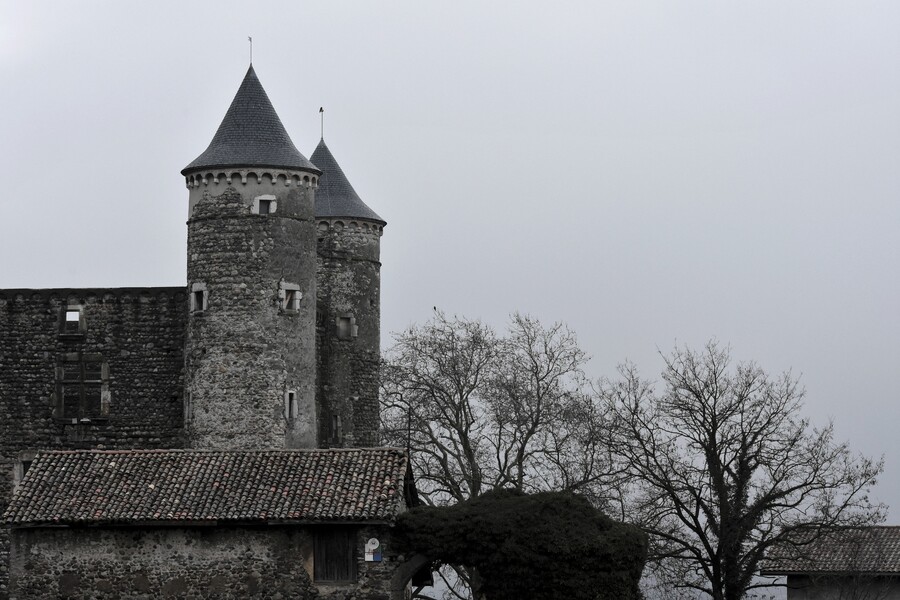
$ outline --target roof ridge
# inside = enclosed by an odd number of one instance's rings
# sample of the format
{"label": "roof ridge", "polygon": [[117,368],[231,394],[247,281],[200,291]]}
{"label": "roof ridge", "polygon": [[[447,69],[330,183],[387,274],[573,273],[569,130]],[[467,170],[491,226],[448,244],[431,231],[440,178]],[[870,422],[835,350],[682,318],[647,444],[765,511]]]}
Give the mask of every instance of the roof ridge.
{"label": "roof ridge", "polygon": [[194,449],[190,448],[124,449],[70,449],[66,450],[48,449],[38,450],[39,454],[52,455],[98,454],[105,455],[146,454],[158,454],[171,453],[194,454],[206,453],[211,454],[219,453],[226,454],[252,454],[275,453],[344,453],[381,451],[407,453],[407,449],[396,447],[354,447],[352,448],[276,448],[248,449],[210,449],[206,448]]}

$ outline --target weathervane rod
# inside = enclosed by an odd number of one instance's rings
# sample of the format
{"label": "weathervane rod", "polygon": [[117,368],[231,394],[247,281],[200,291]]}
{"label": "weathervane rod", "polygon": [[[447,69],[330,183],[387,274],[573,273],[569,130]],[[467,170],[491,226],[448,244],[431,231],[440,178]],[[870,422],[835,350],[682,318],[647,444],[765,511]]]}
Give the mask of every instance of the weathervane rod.
{"label": "weathervane rod", "polygon": [[252,43],[252,37],[250,36],[248,36],[249,46],[250,63],[252,66],[252,48],[253,50]]}
{"label": "weathervane rod", "polygon": [[323,141],[324,139],[324,108],[320,106],[319,114],[320,112],[320,136]]}

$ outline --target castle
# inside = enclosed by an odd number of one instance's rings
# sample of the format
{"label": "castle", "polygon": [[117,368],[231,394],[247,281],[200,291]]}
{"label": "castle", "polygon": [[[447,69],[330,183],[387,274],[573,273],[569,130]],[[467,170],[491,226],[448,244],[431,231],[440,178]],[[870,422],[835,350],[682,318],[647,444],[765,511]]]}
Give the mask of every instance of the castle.
{"label": "castle", "polygon": [[400,588],[388,540],[393,519],[416,500],[405,451],[377,447],[380,295],[379,245],[385,222],[361,200],[322,139],[308,160],[294,146],[251,65],[209,147],[182,171],[188,191],[187,286],[159,288],[0,290],[0,509],[8,526],[0,538],[0,597],[262,597],[395,598]]}

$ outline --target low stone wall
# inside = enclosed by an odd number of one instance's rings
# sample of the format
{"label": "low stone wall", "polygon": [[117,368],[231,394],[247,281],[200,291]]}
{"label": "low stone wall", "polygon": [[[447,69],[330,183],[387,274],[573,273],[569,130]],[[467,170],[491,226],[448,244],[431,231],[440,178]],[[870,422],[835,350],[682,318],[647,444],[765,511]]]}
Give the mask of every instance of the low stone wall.
{"label": "low stone wall", "polygon": [[[12,530],[10,560],[10,598],[21,600],[35,598],[105,599],[198,598],[294,598],[332,600],[390,600],[391,577],[399,564],[396,555],[391,553],[388,527],[357,528],[358,580],[354,583],[317,586],[313,583],[313,536],[310,528],[285,526],[257,527],[218,526],[183,528],[25,528]],[[386,552],[381,562],[364,562],[364,543],[370,537],[379,537]]]}

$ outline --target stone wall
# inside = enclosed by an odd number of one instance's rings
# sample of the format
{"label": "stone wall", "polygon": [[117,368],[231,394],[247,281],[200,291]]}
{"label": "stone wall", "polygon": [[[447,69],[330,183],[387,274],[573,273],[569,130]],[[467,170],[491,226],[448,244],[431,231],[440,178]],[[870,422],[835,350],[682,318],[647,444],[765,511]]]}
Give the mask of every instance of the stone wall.
{"label": "stone wall", "polygon": [[[390,578],[399,563],[396,555],[391,555],[388,528],[383,526],[357,529],[358,582],[317,587],[313,582],[313,538],[310,529],[297,526],[244,527],[220,526],[184,528],[52,528],[14,529],[12,534],[11,569],[12,575],[11,598],[16,600],[30,598],[112,599],[117,598],[294,598],[332,600],[390,600]],[[364,562],[364,540],[378,536],[388,551],[382,562]]]}
{"label": "stone wall", "polygon": [[[206,299],[191,296],[186,349],[186,372],[190,407],[187,438],[193,448],[292,448],[315,447],[315,226],[312,218],[313,188],[256,178],[244,185],[235,179],[230,187],[223,181],[204,192],[194,205],[188,225],[188,289],[202,291]],[[260,197],[271,197],[271,214],[255,214]],[[285,306],[288,285],[301,295],[294,308]],[[289,407],[288,395],[293,393],[293,401]]]}
{"label": "stone wall", "polygon": [[378,445],[379,409],[378,401],[380,350],[380,249],[381,225],[362,221],[320,220],[318,226],[317,309],[317,402],[320,415],[319,447],[365,447]]}
{"label": "stone wall", "polygon": [[[4,512],[11,495],[15,478],[22,476],[22,461],[38,449],[121,448],[169,448],[182,446],[184,337],[185,331],[185,290],[178,288],[0,290],[0,513]],[[60,404],[61,361],[85,356],[95,357],[103,368],[105,413],[89,421],[63,419]],[[0,599],[5,595],[8,539],[6,530],[0,531]],[[66,330],[65,308],[79,306],[81,321]]]}

